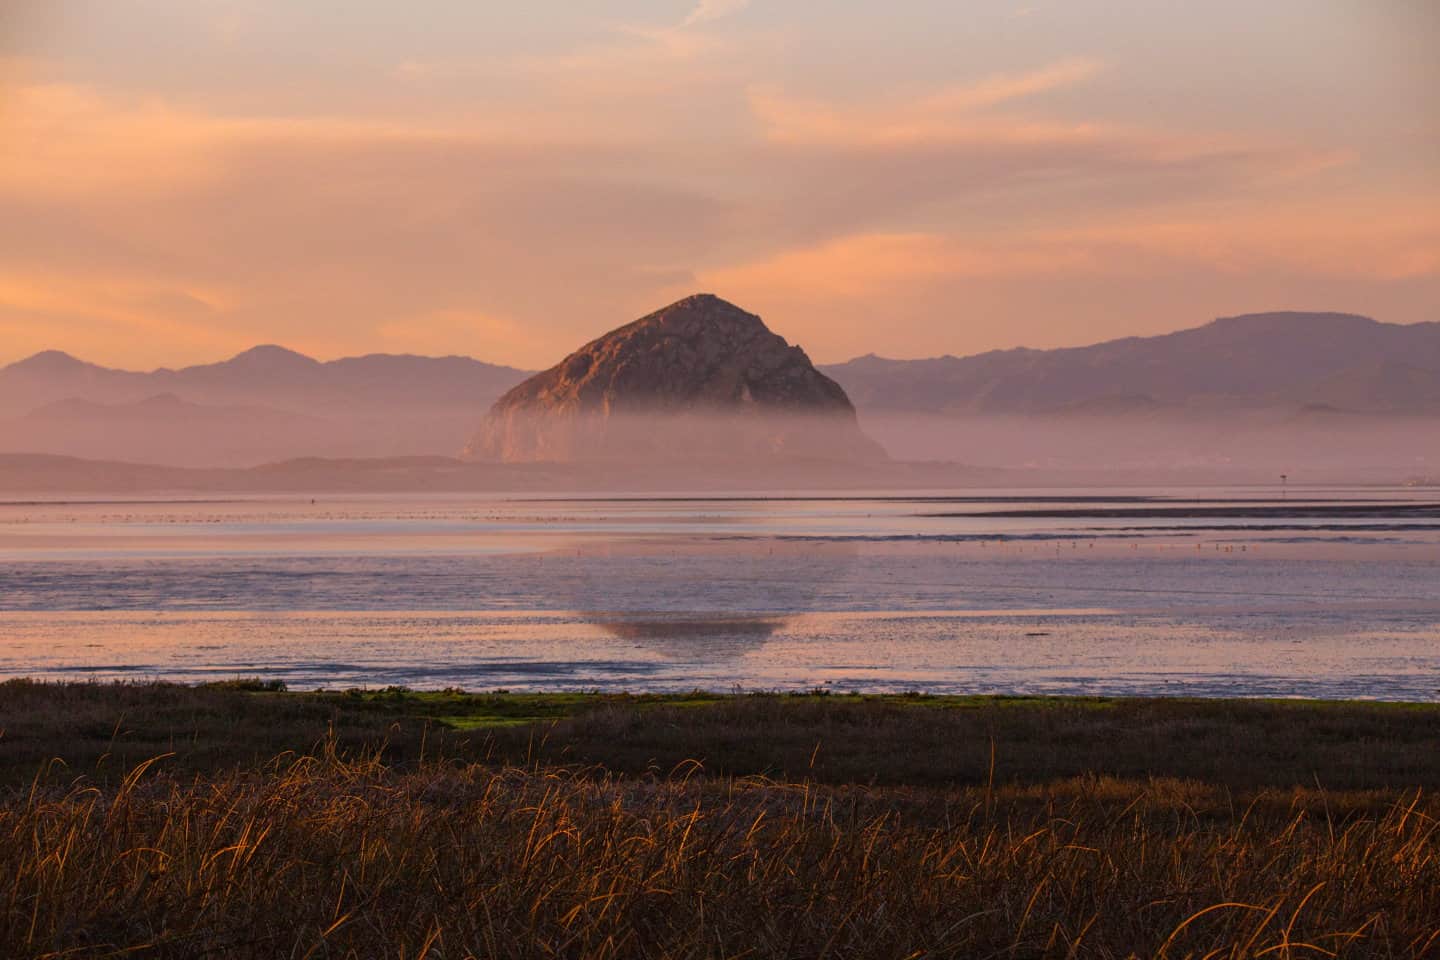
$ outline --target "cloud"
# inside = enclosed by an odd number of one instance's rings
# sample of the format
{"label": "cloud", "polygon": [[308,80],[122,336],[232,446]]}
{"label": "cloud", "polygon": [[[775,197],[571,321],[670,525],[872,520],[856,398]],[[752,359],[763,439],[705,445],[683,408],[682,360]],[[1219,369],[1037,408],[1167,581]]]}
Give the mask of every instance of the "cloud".
{"label": "cloud", "polygon": [[675,27],[659,27],[644,25],[623,25],[615,28],[612,38],[567,52],[529,55],[512,59],[507,65],[517,73],[539,80],[554,81],[548,91],[568,99],[584,96],[601,103],[618,94],[654,101],[656,91],[703,82],[708,76],[697,68],[732,48],[725,40],[702,32]]}
{"label": "cloud", "polygon": [[[75,84],[16,89],[0,140],[0,319],[9,355],[57,345],[99,360],[139,366],[207,360],[259,341],[281,341],[321,357],[381,350],[463,353],[534,368],[547,365],[585,339],[682,294],[708,288],[763,312],[825,357],[875,349],[904,354],[1016,343],[1023,313],[1108,317],[1175,316],[1156,290],[1206,277],[1218,288],[1274,293],[1255,278],[1285,274],[1324,297],[1436,283],[1435,197],[1386,197],[1326,168],[1333,155],[1278,140],[1049,120],[1010,112],[1042,92],[1081,82],[1098,67],[1067,59],[1036,71],[1000,75],[897,102],[811,102],[717,85],[698,110],[687,87],[646,82],[653,72],[686,72],[639,36],[633,46],[648,50],[621,84],[581,71],[573,99],[429,113],[302,117],[227,115],[156,98],[110,95]],[[991,334],[943,320],[973,301],[995,319]],[[728,105],[751,125],[718,128],[714,116]],[[1225,306],[1229,313],[1284,301],[1277,298]],[[670,124],[666,110],[687,112],[694,126]],[[1351,184],[1351,196],[1316,183]]]}
{"label": "cloud", "polygon": [[[490,130],[487,123],[407,126],[382,119],[219,117],[158,103],[137,104],[77,87],[30,90],[20,149],[0,144],[0,244],[0,324],[7,330],[6,354],[50,340],[105,361],[147,365],[201,361],[256,341],[276,339],[322,356],[403,347],[404,318],[413,318],[419,349],[448,352],[464,349],[491,359],[537,365],[604,325],[651,309],[655,290],[685,274],[715,235],[721,210],[701,191],[660,171],[671,158],[654,156],[644,143],[619,146],[608,131],[572,131],[568,142],[549,130]],[[43,164],[23,147],[43,148]]]}
{"label": "cloud", "polygon": [[751,0],[700,0],[696,6],[685,19],[684,24],[688,26],[705,23],[731,16],[744,10],[750,5]]}
{"label": "cloud", "polygon": [[[1165,332],[1219,316],[1268,309],[1343,309],[1405,322],[1430,318],[1413,306],[1440,291],[1440,208],[1433,200],[1416,204],[1397,196],[1368,207],[1369,220],[1356,215],[1367,203],[1338,202],[1332,212],[1290,207],[1206,216],[1136,217],[1072,226],[1044,223],[983,232],[857,233],[701,271],[699,286],[723,292],[774,323],[782,334],[806,347],[818,361],[835,362],[872,351],[894,356],[920,356],[1033,346],[1078,345],[1112,337]],[[1356,229],[1334,231],[1331,212]]]}
{"label": "cloud", "polygon": [[709,271],[700,276],[702,284],[712,288],[763,291],[766,296],[782,291],[790,295],[807,292],[817,298],[882,296],[899,286],[941,277],[986,276],[1034,276],[1088,269],[1092,266],[1090,253],[1078,245],[1053,241],[1027,242],[966,241],[930,233],[848,235],[811,247],[785,251],[767,259]]}
{"label": "cloud", "polygon": [[[1136,263],[1136,255],[1198,265],[1231,275],[1279,272],[1329,277],[1346,277],[1388,282],[1440,277],[1440,200],[1430,197],[1372,195],[1363,199],[1335,197],[1322,210],[1310,205],[1271,204],[1261,209],[1213,212],[1208,215],[1166,216],[1091,225],[1069,230],[1052,230],[1050,236],[1058,243],[1080,244],[1105,253],[1117,274],[1124,273],[1123,263]],[[1345,229],[1335,229],[1335,223],[1346,223]]]}
{"label": "cloud", "polygon": [[752,111],[770,140],[798,143],[877,144],[974,139],[1026,141],[1064,139],[1091,139],[1104,132],[1104,128],[1090,123],[1026,120],[985,114],[989,108],[1080,83],[1100,72],[1100,62],[1073,57],[1027,73],[995,75],[909,100],[862,104],[851,102],[836,103],[795,98],[758,85],[748,93]]}
{"label": "cloud", "polygon": [[919,106],[922,112],[940,113],[980,109],[1058,89],[1066,88],[1086,81],[1101,71],[1102,65],[1099,61],[1085,58],[1069,58],[1036,70],[1019,74],[996,74],[974,83],[950,88],[923,99]]}
{"label": "cloud", "polygon": [[[975,234],[951,233],[867,233],[842,236],[815,245],[784,250],[767,257],[702,272],[700,282],[710,287],[811,293],[818,297],[880,295],[902,285],[934,278],[1040,278],[1079,274],[1120,278],[1142,272],[1161,259],[1224,273],[1308,273],[1388,281],[1440,276],[1440,203],[1424,199],[1395,197],[1383,204],[1367,203],[1368,218],[1343,200],[1322,213],[1306,206],[1184,217],[1131,217],[1070,227],[1044,225]],[[1353,226],[1343,232],[1326,228],[1337,213]]]}
{"label": "cloud", "polygon": [[344,151],[382,150],[485,149],[497,158],[544,145],[564,156],[565,146],[583,142],[590,151],[606,152],[635,132],[609,118],[577,108],[573,113],[556,112],[540,118],[524,108],[496,109],[481,115],[428,118],[373,116],[227,116],[176,105],[163,100],[107,97],[90,87],[66,84],[35,84],[11,91],[0,140],[0,193],[29,198],[74,196],[113,197],[124,191],[174,193],[212,183],[236,173],[231,165],[248,154],[325,149]]}
{"label": "cloud", "polygon": [[192,286],[177,278],[76,269],[32,269],[9,268],[0,273],[0,327],[6,335],[6,351],[12,358],[50,348],[66,348],[85,355],[133,357],[143,363],[147,360],[132,353],[137,344],[163,343],[207,356],[242,348],[244,339],[214,326],[214,315],[229,303],[229,292]]}

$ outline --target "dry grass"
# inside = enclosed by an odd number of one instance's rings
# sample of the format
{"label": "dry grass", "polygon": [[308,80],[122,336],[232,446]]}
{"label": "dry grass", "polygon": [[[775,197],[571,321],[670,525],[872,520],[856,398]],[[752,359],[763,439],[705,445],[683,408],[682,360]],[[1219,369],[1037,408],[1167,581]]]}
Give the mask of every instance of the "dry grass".
{"label": "dry grass", "polygon": [[11,802],[0,816],[0,861],[7,873],[0,952],[9,957],[74,955],[400,957],[618,957],[1205,956],[1425,956],[1440,940],[1440,850],[1435,805],[1416,797],[1378,813],[1325,817],[1318,794],[1264,795],[1232,813],[1220,791],[1189,783],[1080,780],[1038,788],[920,792],[692,779],[621,781],[549,771],[435,766],[398,775],[375,764],[329,758],[216,779],[184,780],[140,772],[114,791],[37,792]]}
{"label": "dry grass", "polygon": [[59,758],[71,773],[105,786],[150,757],[173,752],[172,765],[202,774],[254,767],[286,751],[307,753],[332,734],[343,753],[378,751],[387,765],[407,769],[427,756],[517,765],[535,762],[602,767],[615,774],[654,775],[698,759],[710,775],[817,781],[822,783],[949,787],[985,783],[993,776],[996,782],[1046,782],[1089,774],[1129,779],[1170,778],[1196,780],[1242,790],[1320,785],[1329,790],[1440,790],[1440,705],[1221,700],[770,695],[627,696],[623,695],[413,693],[397,690],[344,693],[251,693],[240,687],[197,688],[166,684],[62,684],[11,681],[0,683],[0,784],[27,784],[42,765]]}
{"label": "dry grass", "polygon": [[[785,781],[729,776],[688,764],[646,775],[562,765],[534,750],[529,764],[410,758],[396,765],[382,748],[351,750],[338,732],[312,749],[271,762],[218,765],[203,751],[203,771],[174,755],[100,781],[59,766],[0,795],[0,957],[752,957],[1440,957],[1440,804],[1420,789],[1235,788],[1222,782],[1084,775],[1045,782],[999,776],[968,785],[817,784],[795,769]],[[710,709],[662,708],[653,715],[671,726],[712,722]],[[850,706],[875,710],[877,745],[897,735],[886,706]],[[622,718],[610,706],[596,718],[597,730],[619,731]],[[918,731],[933,711],[901,713]],[[866,727],[856,720],[847,733],[863,740]]]}
{"label": "dry grass", "polygon": [[604,702],[555,723],[541,743],[527,730],[492,731],[487,744],[491,753],[516,762],[539,755],[556,762],[603,765],[608,770],[635,774],[666,771],[688,760],[700,759],[709,772],[838,783],[950,786],[988,782],[1043,782],[1094,774],[1126,779],[1172,778],[1197,780],[1240,790],[1322,785],[1326,790],[1412,789],[1440,790],[1440,705],[1276,701],[1135,699],[855,698],[832,696],[744,696],[691,705]]}

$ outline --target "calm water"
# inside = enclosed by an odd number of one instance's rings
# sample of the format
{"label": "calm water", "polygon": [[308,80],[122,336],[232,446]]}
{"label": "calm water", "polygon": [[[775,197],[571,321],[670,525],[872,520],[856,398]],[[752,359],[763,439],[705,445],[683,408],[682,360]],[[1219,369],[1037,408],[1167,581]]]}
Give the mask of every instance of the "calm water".
{"label": "calm water", "polygon": [[403,685],[476,689],[797,689],[1302,696],[1440,700],[1440,491],[1365,488],[1268,490],[969,491],[955,495],[756,499],[276,498],[197,502],[0,502],[0,676],[201,679],[254,675],[284,679],[294,687]]}

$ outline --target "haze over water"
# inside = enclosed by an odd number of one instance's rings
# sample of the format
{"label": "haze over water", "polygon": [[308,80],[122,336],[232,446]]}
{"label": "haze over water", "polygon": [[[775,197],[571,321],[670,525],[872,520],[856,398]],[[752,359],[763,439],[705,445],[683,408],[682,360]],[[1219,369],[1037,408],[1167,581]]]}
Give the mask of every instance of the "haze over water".
{"label": "haze over water", "polygon": [[284,679],[292,688],[406,685],[417,688],[670,690],[803,689],[931,692],[1297,696],[1440,700],[1440,511],[1422,489],[1035,490],[833,497],[439,497],[261,498],[196,501],[11,501],[0,505],[0,676],[197,680],[244,676]]}

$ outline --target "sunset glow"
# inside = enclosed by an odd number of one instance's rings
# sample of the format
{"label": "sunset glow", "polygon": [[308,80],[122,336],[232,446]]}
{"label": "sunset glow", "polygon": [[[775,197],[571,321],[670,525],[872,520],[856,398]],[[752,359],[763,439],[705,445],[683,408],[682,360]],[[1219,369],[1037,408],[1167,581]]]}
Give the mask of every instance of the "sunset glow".
{"label": "sunset glow", "polygon": [[121,3],[18,0],[0,14],[0,363],[54,347],[100,363],[140,368],[213,360],[269,340],[324,358],[370,352],[461,353],[529,368],[544,365],[590,335],[695,290],[712,290],[757,312],[824,362],[871,352],[903,357],[1073,344],[1194,325],[1218,315],[1273,309],[1343,309],[1404,323],[1433,319],[1440,292],[1440,222],[1434,8],[1427,3],[1117,4],[914,3],[892,6],[753,1],[428,5],[422,25],[401,4],[151,0]]}

